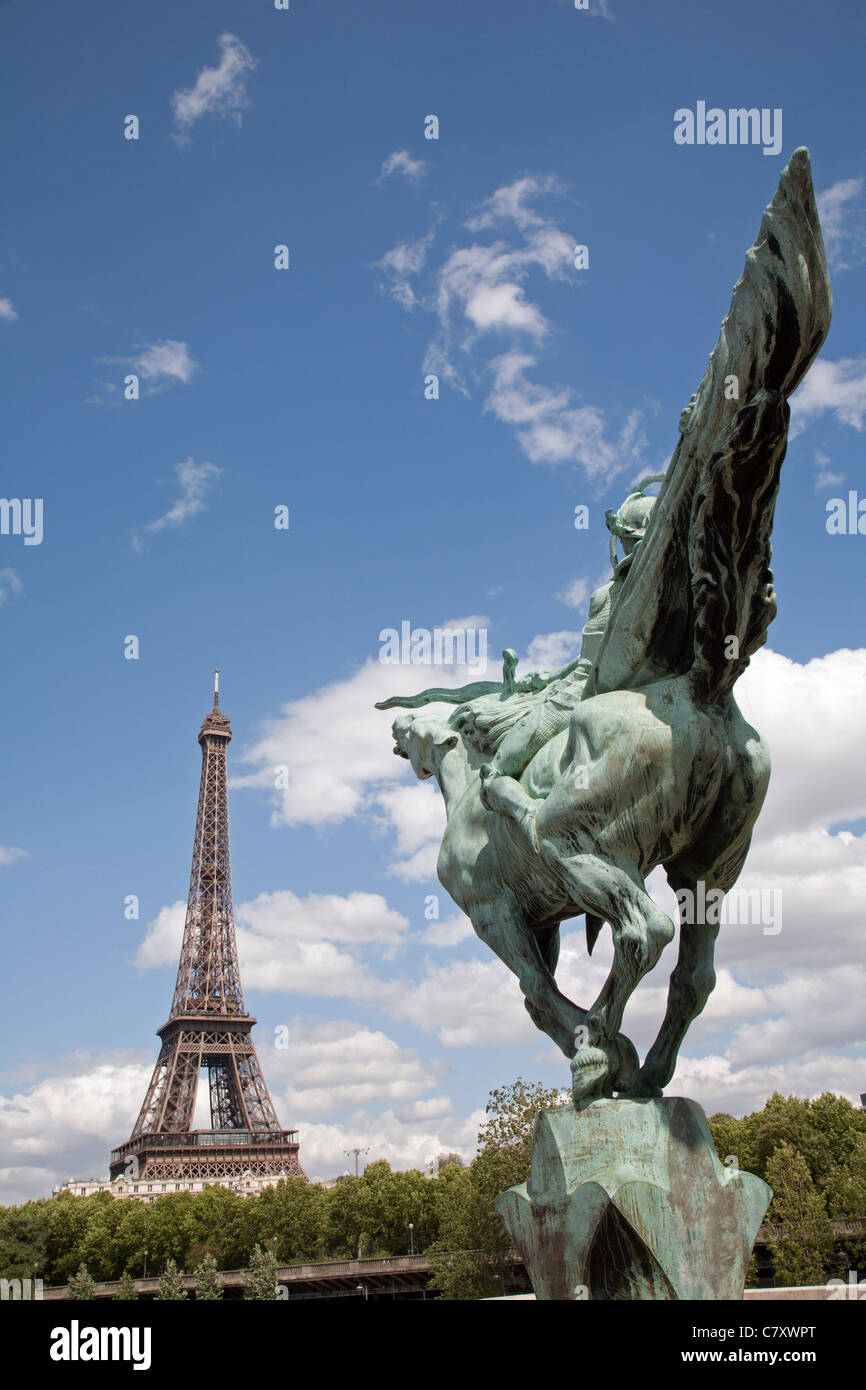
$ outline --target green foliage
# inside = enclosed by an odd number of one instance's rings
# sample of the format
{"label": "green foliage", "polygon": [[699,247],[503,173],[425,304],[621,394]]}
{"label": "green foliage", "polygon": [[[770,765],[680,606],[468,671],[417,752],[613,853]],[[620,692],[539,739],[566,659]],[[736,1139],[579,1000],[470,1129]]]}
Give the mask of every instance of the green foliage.
{"label": "green foliage", "polygon": [[[492,1206],[500,1192],[528,1178],[533,1120],[538,1111],[561,1102],[560,1092],[520,1080],[491,1094],[473,1163],[464,1169],[457,1155],[439,1155],[439,1177],[428,1179],[416,1170],[393,1172],[386,1161],[371,1162],[361,1178],[347,1178],[327,1190],[298,1178],[286,1179],[250,1198],[213,1183],[200,1193],[166,1194],[149,1203],[99,1193],[86,1198],[65,1194],[0,1209],[0,1278],[31,1278],[36,1270],[47,1286],[69,1284],[83,1264],[96,1281],[143,1274],[146,1250],[150,1270],[203,1266],[209,1256],[218,1270],[249,1268],[256,1246],[271,1253],[279,1263],[302,1263],[331,1258],[406,1254],[413,1247],[430,1255],[436,1287],[448,1298],[465,1299],[496,1295],[513,1276],[505,1230]],[[866,1264],[866,1114],[830,1092],[810,1101],[775,1093],[761,1111],[740,1118],[718,1113],[708,1121],[721,1160],[734,1153],[740,1167],[772,1181],[778,1155],[789,1148],[804,1161],[814,1195],[825,1201],[824,1217],[855,1225],[835,1234],[836,1256],[820,1257],[834,1275]],[[776,1275],[779,1284],[796,1272],[784,1252]],[[814,1271],[819,1260],[812,1245],[807,1268]],[[797,1223],[788,1215],[783,1223],[793,1231]]]}
{"label": "green foliage", "polygon": [[82,1263],[75,1274],[70,1277],[68,1283],[68,1297],[73,1300],[92,1300],[95,1296],[95,1283],[86,1266]]}
{"label": "green foliage", "polygon": [[[825,1192],[829,1213],[832,1219],[849,1223],[860,1223],[866,1211],[866,1133],[856,1133],[845,1163],[838,1166],[832,1175]],[[866,1270],[866,1230],[837,1237],[840,1268],[852,1268],[862,1271]]]}
{"label": "green foliage", "polygon": [[796,1149],[805,1159],[814,1182],[822,1190],[830,1181],[835,1171],[847,1161],[860,1135],[866,1135],[866,1113],[857,1109],[844,1097],[825,1092],[813,1102],[792,1096],[784,1097],[777,1092],[770,1097],[762,1110],[738,1119],[723,1113],[709,1117],[709,1124],[720,1159],[735,1153],[740,1168],[767,1180],[767,1166],[775,1151],[785,1142]]}
{"label": "green foliage", "polygon": [[211,1301],[223,1299],[223,1284],[219,1274],[216,1260],[211,1253],[207,1253],[193,1271],[197,1282],[195,1294],[196,1301]]}
{"label": "green foliage", "polygon": [[258,1300],[275,1301],[279,1296],[277,1276],[277,1261],[272,1251],[263,1249],[256,1243],[244,1281],[244,1298],[250,1300]]}
{"label": "green foliage", "polygon": [[35,1267],[41,1276],[46,1264],[48,1225],[48,1212],[52,1203],[51,1199],[40,1199],[15,1207],[0,1208],[0,1274],[7,1279],[32,1277]]}
{"label": "green foliage", "polygon": [[138,1299],[138,1293],[133,1278],[126,1270],[121,1277],[117,1291],[114,1296],[115,1301],[130,1301]]}
{"label": "green foliage", "polygon": [[166,1262],[163,1272],[158,1281],[156,1299],[160,1301],[180,1301],[187,1298],[188,1294],[184,1284],[184,1270],[179,1270],[173,1258],[169,1258]]}
{"label": "green foliage", "polygon": [[816,1189],[806,1157],[784,1141],[776,1148],[767,1164],[767,1178],[775,1193],[765,1220],[768,1231],[768,1246],[772,1254],[777,1284],[785,1287],[824,1283],[833,1248],[833,1236],[823,1195]]}
{"label": "green foliage", "polygon": [[[436,1236],[435,1197],[431,1182],[416,1170],[393,1172],[385,1160],[369,1163],[362,1177],[345,1179],[328,1191],[326,1244],[333,1258],[345,1258],[396,1255],[409,1253],[411,1243],[416,1251],[424,1249]],[[414,1227],[410,1241],[409,1222]]]}
{"label": "green foliage", "polygon": [[493,1202],[506,1189],[529,1179],[532,1129],[537,1113],[563,1103],[563,1092],[518,1079],[513,1085],[490,1092],[485,1121],[478,1135],[479,1151],[469,1168],[446,1167],[436,1184],[439,1235],[428,1250],[432,1274],[432,1285],[448,1299],[471,1300],[503,1294],[513,1269],[507,1257],[511,1244],[503,1224],[494,1209]]}

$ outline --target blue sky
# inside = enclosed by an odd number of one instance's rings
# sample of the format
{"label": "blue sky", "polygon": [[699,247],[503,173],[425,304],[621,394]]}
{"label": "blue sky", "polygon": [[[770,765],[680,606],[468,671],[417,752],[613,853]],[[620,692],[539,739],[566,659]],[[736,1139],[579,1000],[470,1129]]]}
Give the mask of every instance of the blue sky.
{"label": "blue sky", "polygon": [[[19,1201],[74,1173],[101,1172],[135,1118],[171,999],[200,770],[196,736],[217,665],[235,737],[230,751],[234,886],[243,973],[261,1055],[283,1123],[298,1126],[310,1176],[331,1176],[355,1142],[406,1166],[445,1146],[468,1152],[488,1090],[521,1074],[566,1083],[567,1065],[526,1020],[516,982],[470,934],[434,877],[441,804],[390,752],[389,716],[370,711],[374,699],[466,674],[395,671],[377,662],[381,629],[474,618],[495,655],[507,644],[541,666],[572,655],[608,553],[603,517],[641,474],[663,470],[777,176],[796,145],[810,146],[833,276],[835,311],[829,341],[794,405],[774,538],[779,611],[768,645],[740,684],[742,708],[771,741],[775,776],[745,878],[785,892],[785,927],[778,936],[720,942],[720,987],[686,1044],[679,1082],[708,1109],[752,1109],[773,1089],[863,1091],[863,955],[864,537],[826,534],[826,501],[865,488],[862,455],[866,413],[863,8],[732,1],[724,7],[591,0],[589,13],[562,3],[295,0],[287,13],[265,3],[28,5],[0,4],[0,87],[5,127],[0,265],[4,497],[43,498],[43,543],[0,534],[0,614],[6,658],[0,700],[5,737],[0,832],[5,1067],[0,1104],[0,1196]],[[674,110],[697,105],[782,109],[782,151],[674,144]],[[585,1003],[607,961],[588,963],[576,923],[562,960],[567,986]],[[671,961],[666,957],[633,1015],[636,1040],[651,1042]],[[567,248],[587,245],[590,268],[575,271]],[[424,919],[426,895],[439,892],[440,922]],[[276,1051],[273,1029],[287,1022],[293,1045]],[[575,505],[590,507],[589,531],[573,528]],[[290,789],[276,793],[273,768],[290,767]],[[126,895],[139,895],[140,920],[123,918]],[[122,398],[127,374],[139,376],[140,399]],[[439,399],[424,399],[428,372],[439,375]],[[129,634],[139,637],[140,659],[123,659]],[[290,269],[273,266],[278,244],[289,246]],[[291,510],[288,531],[272,524],[279,504]],[[139,117],[139,139],[124,139],[126,116]]]}

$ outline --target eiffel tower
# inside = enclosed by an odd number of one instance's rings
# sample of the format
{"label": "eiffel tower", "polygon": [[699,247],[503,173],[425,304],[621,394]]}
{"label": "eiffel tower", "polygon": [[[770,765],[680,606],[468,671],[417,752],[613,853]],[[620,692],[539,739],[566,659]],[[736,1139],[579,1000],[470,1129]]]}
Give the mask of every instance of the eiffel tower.
{"label": "eiffel tower", "polygon": [[[163,1044],[130,1141],[111,1152],[110,1178],[127,1177],[132,1184],[175,1179],[187,1188],[192,1180],[305,1176],[300,1165],[297,1131],[282,1131],[263,1076],[250,1032],[257,1020],[245,1010],[238,963],[231,887],[226,754],[231,735],[230,721],[219,709],[219,671],[215,672],[213,708],[203,721],[198,738],[202,751],[202,768],[188,901],[180,960],[169,1019],[157,1032]],[[204,1067],[208,1069],[211,1130],[192,1129],[199,1078]]]}

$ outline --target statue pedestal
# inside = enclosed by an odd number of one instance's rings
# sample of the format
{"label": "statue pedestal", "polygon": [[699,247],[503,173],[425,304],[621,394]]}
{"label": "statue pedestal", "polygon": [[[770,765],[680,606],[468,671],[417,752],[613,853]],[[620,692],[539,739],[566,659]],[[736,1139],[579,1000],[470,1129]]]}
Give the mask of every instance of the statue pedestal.
{"label": "statue pedestal", "polygon": [[505,1192],[495,1204],[529,1273],[538,1300],[742,1300],[748,1262],[760,1224],[773,1193],[766,1183],[750,1173],[728,1169],[719,1162],[703,1110],[694,1101],[673,1097],[651,1100],[597,1100],[578,1113],[571,1105],[539,1113],[534,1126],[530,1181]]}

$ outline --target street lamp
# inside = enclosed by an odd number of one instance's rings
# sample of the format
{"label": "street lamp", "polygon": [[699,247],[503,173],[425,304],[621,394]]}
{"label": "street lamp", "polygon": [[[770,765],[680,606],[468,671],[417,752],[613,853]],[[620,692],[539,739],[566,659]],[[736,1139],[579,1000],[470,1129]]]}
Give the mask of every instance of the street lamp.
{"label": "street lamp", "polygon": [[414,1225],[411,1221],[408,1226],[410,1237],[410,1254],[414,1256],[414,1239],[413,1235],[414,1229]]}
{"label": "street lamp", "polygon": [[147,1257],[148,1253],[146,1249],[143,1251],[144,1257],[144,1269],[143,1278],[146,1279],[147,1277]]}

